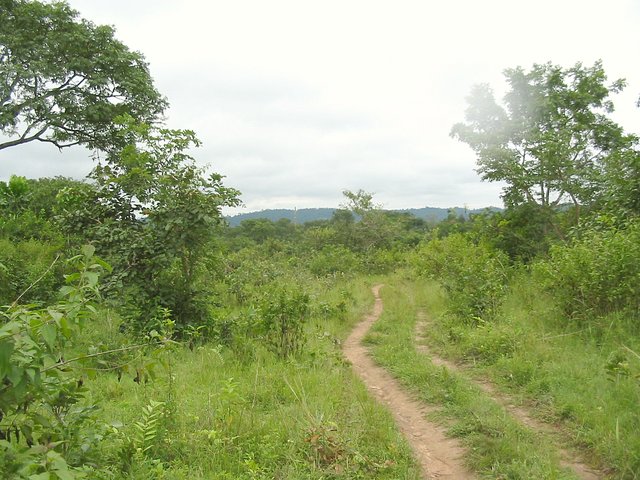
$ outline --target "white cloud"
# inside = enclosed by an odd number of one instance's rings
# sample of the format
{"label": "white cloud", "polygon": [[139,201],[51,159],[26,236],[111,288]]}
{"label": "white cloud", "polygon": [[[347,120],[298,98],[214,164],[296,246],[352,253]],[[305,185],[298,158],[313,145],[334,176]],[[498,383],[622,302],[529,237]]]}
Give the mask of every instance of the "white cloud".
{"label": "white cloud", "polygon": [[[241,190],[248,209],[338,205],[344,188],[377,192],[376,199],[391,208],[466,205],[473,207],[499,204],[500,185],[483,183],[474,172],[474,153],[448,136],[452,124],[464,119],[465,97],[474,83],[490,83],[498,94],[504,91],[501,72],[506,68],[550,61],[567,66],[579,61],[589,64],[601,57],[611,79],[623,76],[629,80],[628,90],[617,99],[618,111],[615,118],[630,130],[638,130],[640,111],[634,104],[640,92],[640,67],[636,63],[640,9],[634,0],[618,0],[607,3],[579,0],[520,2],[501,0],[468,0],[427,2],[420,0],[295,0],[175,1],[71,0],[71,5],[92,21],[116,25],[118,38],[146,55],[159,88],[171,101],[168,122],[172,128],[192,128],[205,143],[195,157],[227,176],[227,183]],[[60,155],[53,149],[15,149],[0,152],[0,178],[16,172],[33,176],[78,173],[89,166],[84,150]]]}

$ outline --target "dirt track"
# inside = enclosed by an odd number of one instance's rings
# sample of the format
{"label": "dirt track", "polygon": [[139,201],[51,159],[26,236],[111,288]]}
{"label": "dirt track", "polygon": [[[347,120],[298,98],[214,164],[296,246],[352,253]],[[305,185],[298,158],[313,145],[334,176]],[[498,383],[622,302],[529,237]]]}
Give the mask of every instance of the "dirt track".
{"label": "dirt track", "polygon": [[344,355],[352,364],[355,371],[365,384],[374,397],[387,406],[393,415],[399,427],[412,447],[416,459],[421,466],[423,479],[438,479],[445,478],[462,480],[476,478],[463,465],[464,450],[455,439],[448,438],[441,427],[425,419],[425,415],[431,408],[411,398],[394,378],[382,368],[375,364],[361,342],[371,326],[381,315],[384,306],[379,294],[382,285],[376,285],[372,290],[375,297],[375,303],[373,309],[354,329],[343,345]]}
{"label": "dirt track", "polygon": [[[538,420],[525,408],[516,405],[510,397],[498,391],[494,385],[488,381],[484,380],[472,379],[471,381],[507,411],[511,416],[531,430],[552,435],[559,433],[558,428]],[[463,370],[456,364],[434,354],[424,343],[423,331],[430,326],[425,312],[419,312],[415,331],[416,349],[429,357],[434,364],[444,367],[450,371],[464,374]],[[605,476],[591,468],[575,453],[560,446],[556,446],[559,453],[561,465],[572,470],[582,480],[599,480]]]}

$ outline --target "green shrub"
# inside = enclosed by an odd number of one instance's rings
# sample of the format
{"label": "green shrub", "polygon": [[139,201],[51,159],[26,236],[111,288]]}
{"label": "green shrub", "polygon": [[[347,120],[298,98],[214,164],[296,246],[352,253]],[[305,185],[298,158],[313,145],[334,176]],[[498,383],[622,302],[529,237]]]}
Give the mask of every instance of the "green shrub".
{"label": "green shrub", "polygon": [[359,267],[359,260],[357,254],[343,246],[335,245],[326,245],[312,258],[309,264],[309,268],[312,273],[319,276],[329,275],[339,273],[350,273],[356,271]]}
{"label": "green shrub", "polygon": [[534,274],[540,283],[553,294],[566,314],[572,317],[584,317],[595,314],[601,315],[614,311],[622,310],[637,314],[640,310],[640,221],[625,229],[591,230],[569,245],[557,245],[552,247],[549,259],[538,263],[534,267]]}
{"label": "green shrub", "polygon": [[443,286],[449,297],[448,310],[472,323],[477,323],[479,318],[490,318],[495,312],[505,292],[508,273],[508,259],[504,253],[494,250],[484,244],[476,245],[463,234],[453,234],[441,239],[435,238],[419,247],[413,262],[419,275],[438,280]]}
{"label": "green shrub", "polygon": [[362,259],[362,267],[364,272],[371,274],[384,274],[392,271],[402,262],[402,255],[399,251],[379,248],[380,249],[371,249]]}
{"label": "green shrub", "polygon": [[107,265],[93,256],[93,247],[84,247],[82,254],[69,260],[78,271],[65,276],[67,283],[60,291],[61,301],[54,305],[39,309],[32,306],[14,305],[0,309],[0,426],[0,475],[4,478],[81,478],[76,475],[88,458],[89,451],[99,439],[100,432],[84,428],[92,424],[92,415],[95,405],[81,405],[85,392],[81,370],[73,368],[80,357],[64,359],[72,347],[82,326],[95,315],[95,309],[90,302],[98,296],[98,277]]}
{"label": "green shrub", "polygon": [[277,287],[265,295],[260,306],[260,314],[264,336],[270,348],[281,357],[286,357],[300,352],[305,343],[305,336],[304,325],[309,312],[309,296],[305,293],[295,290],[289,290],[281,287]]}
{"label": "green shrub", "polygon": [[19,242],[14,242],[4,239],[0,239],[0,263],[5,267],[0,270],[0,305],[11,304],[22,294],[21,303],[25,303],[37,301],[45,302],[53,298],[62,282],[63,267],[61,262],[54,264],[58,248],[50,244],[35,240],[30,240]]}

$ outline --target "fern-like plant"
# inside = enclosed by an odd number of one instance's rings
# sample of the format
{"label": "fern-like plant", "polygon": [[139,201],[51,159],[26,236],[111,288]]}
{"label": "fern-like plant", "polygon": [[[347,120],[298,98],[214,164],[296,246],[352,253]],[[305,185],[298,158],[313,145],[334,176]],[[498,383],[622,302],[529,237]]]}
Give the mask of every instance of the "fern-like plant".
{"label": "fern-like plant", "polygon": [[150,400],[149,404],[142,408],[142,417],[140,421],[134,423],[135,429],[135,433],[132,439],[134,444],[135,450],[147,455],[147,452],[156,446],[161,432],[161,422],[165,415],[165,402],[161,402]]}

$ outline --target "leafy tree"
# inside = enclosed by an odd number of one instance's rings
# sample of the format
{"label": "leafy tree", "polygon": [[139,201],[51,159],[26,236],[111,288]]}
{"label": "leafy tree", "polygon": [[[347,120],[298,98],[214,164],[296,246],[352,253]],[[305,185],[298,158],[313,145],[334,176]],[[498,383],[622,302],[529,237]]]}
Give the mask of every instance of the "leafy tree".
{"label": "leafy tree", "polygon": [[[389,246],[397,231],[389,220],[385,215],[380,205],[373,202],[373,194],[362,190],[355,192],[347,190],[342,192],[347,202],[341,208],[351,212],[359,220],[352,226],[345,222],[345,218],[342,219],[343,225],[352,229],[351,238],[353,243],[349,247],[366,252],[374,248]],[[345,215],[340,214],[336,221]]]}
{"label": "leafy tree", "polygon": [[[223,186],[221,175],[213,173],[208,176],[185,151],[200,144],[194,133],[187,130],[171,130],[136,124],[130,117],[119,120],[123,141],[127,146],[117,153],[113,152],[95,168],[90,175],[96,185],[66,190],[62,193],[63,211],[62,216],[68,229],[76,233],[81,232],[91,240],[100,254],[109,260],[118,274],[110,279],[118,286],[119,282],[134,296],[130,305],[137,309],[130,314],[139,321],[149,322],[162,310],[169,308],[179,328],[202,319],[206,305],[199,301],[199,293],[197,289],[198,269],[216,232],[216,227],[222,222],[221,207],[239,205],[238,191]],[[145,328],[149,325],[139,324],[138,328]]]}
{"label": "leafy tree", "polygon": [[103,150],[110,148],[118,138],[113,119],[127,113],[141,122],[154,123],[167,106],[166,101],[156,90],[143,56],[139,53],[130,51],[124,44],[114,38],[114,29],[109,26],[97,26],[86,20],[78,18],[78,13],[63,2],[46,3],[27,0],[0,0],[0,132],[10,138],[0,143],[0,150],[33,141],[46,142],[62,148],[77,144]]}
{"label": "leafy tree", "polygon": [[15,215],[17,214],[26,207],[27,196],[29,189],[27,178],[19,176],[12,175],[9,181],[7,182],[0,181],[0,212],[3,216],[8,215]]}
{"label": "leafy tree", "polygon": [[607,116],[615,109],[608,95],[621,91],[626,83],[621,79],[608,84],[601,62],[597,62],[590,68],[579,63],[567,69],[550,64],[535,64],[529,73],[519,67],[503,72],[510,88],[504,99],[504,106],[497,104],[491,89],[486,85],[475,86],[469,98],[465,123],[457,123],[452,130],[452,136],[468,144],[477,154],[478,170],[484,180],[507,182],[503,196],[507,205],[518,205],[528,202],[547,208],[571,201],[579,218],[581,205],[589,204],[599,190],[603,163],[611,154],[630,148],[636,140],[633,136],[625,135],[620,127]]}
{"label": "leafy tree", "polygon": [[626,222],[629,217],[640,215],[640,152],[636,150],[627,150],[622,152],[618,152],[607,159],[605,170],[602,180],[602,191],[597,201],[598,210],[606,212],[612,215],[614,223],[622,224]]}
{"label": "leafy tree", "polygon": [[349,190],[343,190],[343,195],[346,199],[346,203],[342,207],[347,210],[354,212],[357,215],[361,217],[374,210],[381,208],[381,205],[375,204],[373,201],[373,193],[367,192],[361,189],[356,192],[353,192]]}
{"label": "leafy tree", "polygon": [[482,213],[472,215],[471,220],[468,224],[471,228],[470,235],[481,240],[487,244],[508,254],[511,260],[528,263],[538,256],[547,252],[553,237],[544,229],[550,223],[549,212],[541,209],[531,203],[524,204],[511,207],[501,212],[486,211]]}

